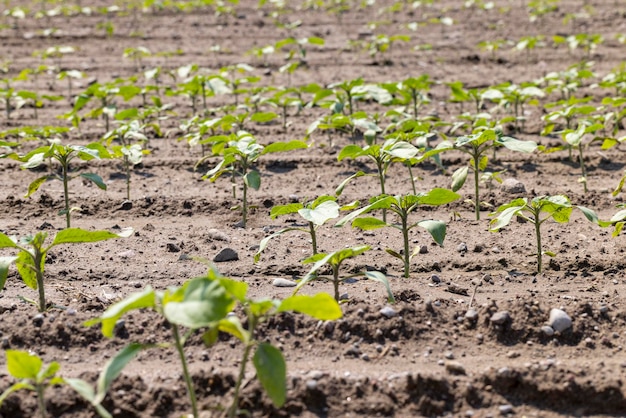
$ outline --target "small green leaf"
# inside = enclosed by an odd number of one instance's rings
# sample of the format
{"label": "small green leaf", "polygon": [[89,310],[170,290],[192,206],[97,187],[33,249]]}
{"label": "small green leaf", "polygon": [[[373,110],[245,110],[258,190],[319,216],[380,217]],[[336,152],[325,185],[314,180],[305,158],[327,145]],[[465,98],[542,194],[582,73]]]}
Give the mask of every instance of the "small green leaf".
{"label": "small green leaf", "polygon": [[232,335],[237,338],[245,344],[247,344],[250,340],[250,333],[244,329],[240,321],[237,317],[231,316],[224,319],[220,320],[217,326],[217,329],[222,332],[225,332]]}
{"label": "small green leaf", "polygon": [[340,196],[343,192],[343,191],[346,186],[351,180],[359,177],[366,176],[366,175],[367,174],[362,171],[358,171],[358,172],[343,180],[335,190],[335,195]]}
{"label": "small green leaf", "polygon": [[339,306],[333,297],[326,293],[319,293],[313,296],[305,295],[297,295],[289,297],[283,300],[278,307],[277,312],[293,311],[305,314],[320,320],[335,320],[342,317],[342,312]]}
{"label": "small green leaf", "polygon": [[8,236],[0,232],[0,248],[18,248],[18,245]]}
{"label": "small green leaf", "polygon": [[457,191],[463,186],[467,178],[469,167],[465,166],[458,169],[452,174],[452,182],[451,187],[452,191],[456,192]]}
{"label": "small green leaf", "polygon": [[351,225],[362,230],[372,230],[377,229],[388,226],[390,225],[385,222],[375,217],[365,217],[363,218],[358,218],[353,221]]}
{"label": "small green leaf", "polygon": [[60,244],[75,243],[91,243],[111,239],[130,236],[133,232],[132,228],[123,230],[124,231],[118,234],[107,231],[89,231],[78,228],[68,228],[58,232],[51,246],[55,246]]}
{"label": "small green leaf", "polygon": [[316,225],[323,225],[327,220],[337,218],[339,214],[339,205],[333,200],[328,200],[323,202],[318,205],[314,209],[308,208],[303,208],[297,211],[304,219]]}
{"label": "small green leaf", "polygon": [[280,407],[285,403],[286,397],[286,365],[281,351],[269,344],[261,342],[258,346],[253,359],[253,363],[256,369],[259,381],[276,407]]}
{"label": "small green leaf", "polygon": [[436,206],[447,204],[459,199],[462,196],[448,189],[438,188],[434,188],[429,191],[423,194],[418,195],[419,199],[419,203],[427,205]]}
{"label": "small green leaf", "polygon": [[249,172],[243,177],[243,181],[250,187],[255,190],[259,190],[261,181],[260,175],[258,171],[253,170]]}
{"label": "small green leaf", "polygon": [[3,290],[8,276],[8,271],[11,264],[16,260],[17,260],[17,256],[4,256],[0,258],[0,291]]}
{"label": "small green leaf", "polygon": [[308,148],[307,143],[299,140],[296,140],[288,142],[276,142],[268,145],[263,148],[262,154],[266,154],[270,153],[291,151],[291,150]]}
{"label": "small green leaf", "polygon": [[103,190],[107,190],[107,187],[102,178],[96,174],[92,173],[81,173],[80,176],[94,183],[99,188]]}
{"label": "small green leaf", "polygon": [[105,337],[112,337],[115,324],[125,313],[133,310],[145,308],[155,308],[155,303],[156,295],[153,289],[149,285],[144,291],[133,294],[121,301],[112,305],[99,317],[85,322],[84,326],[91,326],[100,323],[102,324],[102,332]]}
{"label": "small green leaf", "polygon": [[42,360],[37,356],[24,351],[14,350],[6,350],[7,369],[12,376],[18,379],[29,379],[35,381],[39,372],[42,368],[43,364]]}
{"label": "small green leaf", "polygon": [[101,403],[104,399],[110,388],[114,380],[119,376],[126,365],[135,358],[138,353],[143,349],[150,346],[137,343],[131,343],[120,351],[106,363],[99,376],[97,383],[97,390],[95,399],[95,403]]}
{"label": "small green leaf", "polygon": [[302,209],[303,205],[300,203],[291,203],[293,204],[282,205],[278,205],[271,208],[270,215],[271,219],[275,219],[279,216],[289,214],[293,214],[298,212],[298,210]]}
{"label": "small green leaf", "polygon": [[41,185],[47,181],[48,180],[55,177],[46,175],[38,178],[29,184],[27,194],[23,197],[27,198],[29,197],[39,189]]}
{"label": "small green leaf", "polygon": [[404,261],[404,259],[402,255],[396,251],[393,250],[389,248],[386,248],[385,251],[389,254],[396,258],[400,259],[400,260]]}
{"label": "small green leaf", "polygon": [[[32,289],[36,290],[38,288],[37,277],[34,264],[33,265],[34,261],[31,254],[27,250],[23,250],[19,252],[17,257],[15,261],[18,272],[23,281],[26,285]],[[43,265],[43,259],[42,262]]]}
{"label": "small green leaf", "polygon": [[388,302],[395,303],[395,299],[391,290],[390,285],[388,280],[384,274],[378,271],[365,271],[364,274],[367,279],[375,281],[382,283],[385,287],[387,292],[388,298]]}
{"label": "small green leaf", "polygon": [[514,216],[522,211],[525,205],[519,206],[509,206],[504,209],[500,208],[495,212],[500,214],[495,218],[490,221],[490,231],[495,232],[509,224],[513,216]]}
{"label": "small green leaf", "polygon": [[427,230],[431,235],[435,242],[441,246],[443,246],[443,242],[445,238],[446,234],[446,226],[445,222],[436,220],[424,220],[417,223],[417,225]]}

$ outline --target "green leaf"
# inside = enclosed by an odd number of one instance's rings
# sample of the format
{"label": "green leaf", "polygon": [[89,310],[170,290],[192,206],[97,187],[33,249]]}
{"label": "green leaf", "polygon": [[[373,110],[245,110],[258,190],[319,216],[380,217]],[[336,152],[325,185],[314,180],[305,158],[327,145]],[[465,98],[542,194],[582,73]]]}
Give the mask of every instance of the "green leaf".
{"label": "green leaf", "polygon": [[257,123],[266,123],[271,121],[277,118],[278,116],[276,113],[272,112],[258,112],[251,115],[250,120]]}
{"label": "green leaf", "polygon": [[262,239],[259,244],[259,250],[255,253],[254,258],[255,263],[259,261],[262,252],[267,246],[270,240],[278,236],[290,231],[295,231],[310,232],[302,228],[294,227],[285,228],[278,231]]}
{"label": "green leaf", "polygon": [[251,337],[249,331],[245,330],[242,325],[240,321],[237,317],[231,316],[226,318],[219,321],[217,327],[221,332],[225,332],[232,335],[237,338],[245,344],[249,343]]}
{"label": "green leaf", "polygon": [[37,382],[44,382],[46,379],[53,378],[60,368],[60,364],[58,363],[59,362],[53,361],[44,369],[40,370],[39,374],[38,372]]}
{"label": "green leaf", "polygon": [[55,177],[47,175],[39,178],[38,178],[29,184],[27,194],[23,197],[27,198],[29,197],[39,189],[41,185],[47,181],[48,180],[53,178]]}
{"label": "green leaf", "polygon": [[[523,210],[525,205],[515,206],[508,205],[506,208],[502,209],[502,207],[495,212],[500,214],[495,218],[490,221],[490,231],[496,231],[508,225],[511,221],[512,217],[519,213]],[[521,200],[520,198],[515,200]]]}
{"label": "green leaf", "polygon": [[281,351],[267,343],[260,343],[253,358],[253,363],[256,369],[258,378],[260,383],[276,407],[280,407],[285,403],[286,397],[286,365]]}
{"label": "green leaf", "polygon": [[[18,272],[23,281],[26,285],[32,289],[36,290],[38,287],[37,278],[35,270],[34,261],[30,253],[25,250],[23,250],[18,253],[18,255],[15,261]],[[43,265],[43,259],[42,262]]]}
{"label": "green leaf", "polygon": [[121,301],[112,305],[99,317],[85,322],[84,326],[91,326],[100,323],[102,324],[102,332],[105,337],[112,337],[115,324],[125,313],[134,310],[145,308],[154,308],[156,305],[156,295],[154,290],[149,285],[144,291],[133,294]]}
{"label": "green leaf", "polygon": [[187,282],[183,285],[184,293],[182,301],[173,301],[165,304],[163,311],[164,315],[169,322],[187,327],[191,329],[196,329],[213,325],[225,317],[233,309],[235,302],[233,298],[229,295],[219,281],[212,280],[202,277],[198,277]]}
{"label": "green leaf", "polygon": [[398,252],[393,250],[389,248],[386,248],[385,251],[389,254],[398,259],[404,261],[404,257],[399,253]]}
{"label": "green leaf", "polygon": [[528,153],[532,153],[536,150],[538,146],[536,142],[530,141],[525,141],[510,137],[506,136],[498,138],[497,143],[502,145],[511,150],[516,151]]}
{"label": "green leaf", "polygon": [[337,157],[338,161],[342,161],[343,159],[348,158],[354,159],[362,155],[363,153],[363,149],[357,145],[351,144],[346,146],[342,149]]}
{"label": "green leaf", "polygon": [[335,190],[335,195],[339,196],[340,195],[341,195],[345,187],[351,180],[359,177],[366,176],[366,175],[367,174],[362,171],[358,171],[358,172],[354,174],[347,178],[339,184],[339,185]]}
{"label": "green leaf", "polygon": [[0,248],[19,248],[17,244],[8,236],[0,232]]}
{"label": "green leaf", "polygon": [[276,142],[266,146],[263,150],[261,154],[264,154],[289,151],[297,149],[304,149],[308,147],[307,143],[299,140],[296,140],[288,142]]}
{"label": "green leaf", "polygon": [[434,241],[441,246],[443,246],[443,242],[445,238],[446,234],[446,226],[445,222],[436,220],[424,220],[417,223],[417,225],[427,230],[431,235]]}
{"label": "green leaf", "polygon": [[0,406],[8,396],[13,393],[22,389],[26,389],[31,391],[35,391],[36,389],[33,385],[29,383],[24,381],[20,381],[12,385],[3,392],[0,396]]}
{"label": "green leaf", "polygon": [[418,195],[420,204],[436,206],[447,204],[456,200],[460,198],[461,196],[453,191],[448,189],[440,188],[434,188],[429,191],[425,193]]}
{"label": "green leaf", "polygon": [[61,244],[74,243],[89,243],[122,237],[122,238],[130,236],[133,232],[132,228],[125,229],[119,234],[106,231],[89,231],[78,228],[67,228],[57,233],[51,247]]}
{"label": "green leaf", "polygon": [[93,402],[98,404],[103,401],[111,386],[114,380],[119,376],[126,365],[135,358],[140,351],[149,346],[137,343],[131,343],[120,351],[106,363],[98,378],[96,395]]}
{"label": "green leaf", "polygon": [[246,173],[244,177],[243,176],[243,181],[250,187],[255,190],[258,190],[260,187],[261,180],[259,172],[255,170],[253,170],[247,173]]}
{"label": "green leaf", "polygon": [[320,320],[335,320],[342,317],[342,312],[339,306],[333,297],[326,293],[319,293],[313,296],[305,295],[297,295],[289,297],[283,300],[278,307],[277,312],[293,311],[305,314]]}
{"label": "green leaf", "polygon": [[576,206],[583,214],[586,218],[588,220],[593,223],[598,224],[599,224],[599,219],[597,213],[591,209],[588,208],[583,206]]}
{"label": "green leaf", "polygon": [[304,206],[300,203],[292,203],[285,205],[278,205],[271,208],[270,215],[271,219],[275,219],[279,216],[284,215],[297,213]]}
{"label": "green leaf", "polygon": [[65,383],[69,386],[75,391],[84,399],[88,402],[93,405],[95,398],[95,393],[93,387],[87,382],[81,379],[77,378],[65,378]]}
{"label": "green leaf", "polygon": [[353,221],[351,225],[354,227],[364,230],[372,230],[377,229],[388,226],[390,225],[385,222],[375,217],[367,217],[363,218],[358,218]]}
{"label": "green leaf", "polygon": [[5,350],[8,372],[14,377],[18,379],[29,379],[35,381],[39,372],[42,368],[43,364],[42,360],[37,356],[24,351],[14,350]]}
{"label": "green leaf", "polygon": [[337,218],[339,214],[339,205],[333,200],[326,200],[318,205],[314,209],[308,208],[303,208],[297,211],[304,219],[316,225],[323,225],[327,220]]}
{"label": "green leaf", "polygon": [[8,275],[9,266],[16,260],[17,260],[17,256],[4,256],[0,258],[0,291],[3,290],[7,279]]}
{"label": "green leaf", "polygon": [[467,178],[469,168],[467,165],[456,170],[452,175],[452,180],[451,189],[455,192],[459,190],[464,184]]}
{"label": "green leaf", "polygon": [[101,177],[93,173],[81,173],[80,176],[94,183],[99,188],[103,190],[107,190],[107,187]]}
{"label": "green leaf", "polygon": [[395,299],[391,290],[390,285],[388,280],[384,274],[378,271],[365,271],[364,276],[370,280],[376,281],[382,283],[385,287],[387,292],[388,302],[395,303]]}

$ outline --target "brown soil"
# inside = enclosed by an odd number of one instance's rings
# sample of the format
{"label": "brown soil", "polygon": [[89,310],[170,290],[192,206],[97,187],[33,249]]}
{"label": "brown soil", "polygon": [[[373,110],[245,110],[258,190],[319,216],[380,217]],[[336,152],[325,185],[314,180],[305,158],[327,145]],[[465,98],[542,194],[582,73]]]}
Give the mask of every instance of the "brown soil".
{"label": "brown soil", "polygon": [[[577,211],[569,224],[545,223],[544,246],[557,253],[542,274],[535,275],[533,226],[516,222],[499,233],[488,232],[488,207],[476,222],[471,204],[461,202],[420,212],[415,216],[449,221],[445,248],[438,248],[424,231],[412,231],[412,245],[425,245],[428,251],[412,260],[410,279],[403,278],[401,264],[384,250],[401,248],[400,234],[388,229],[364,233],[356,229],[321,227],[319,237],[322,252],[360,244],[373,246],[366,254],[346,263],[346,272],[372,268],[386,272],[397,300],[395,317],[389,319],[378,312],[387,304],[383,287],[359,280],[341,286],[350,298],[343,306],[344,318],[329,326],[299,315],[282,315],[263,325],[257,337],[280,346],[288,364],[288,401],[282,409],[274,408],[249,369],[241,405],[254,416],[574,416],[626,415],[626,358],[623,352],[626,324],[623,239],[586,221]],[[303,20],[293,31],[275,26],[270,4],[258,11],[256,1],[242,1],[234,15],[217,16],[210,7],[184,12],[165,7],[132,14],[96,13],[96,7],[110,4],[93,0],[93,14],[10,21],[0,32],[4,59],[11,62],[7,78],[43,63],[82,71],[98,83],[137,74],[137,67],[174,69],[192,62],[213,72],[226,65],[249,62],[264,85],[286,85],[290,79],[278,70],[284,53],[276,53],[264,62],[245,52],[285,38],[319,36],[327,40],[324,47],[309,46],[305,65],[291,76],[291,85],[326,84],[363,77],[367,82],[398,82],[407,77],[428,74],[436,83],[422,112],[452,122],[462,109],[449,101],[448,82],[463,80],[466,86],[482,88],[507,81],[523,83],[584,60],[584,51],[550,46],[525,54],[505,45],[493,55],[477,48],[478,42],[544,34],[549,45],[554,34],[601,33],[606,41],[590,54],[595,74],[575,94],[593,96],[596,105],[607,92],[591,86],[619,64],[625,51],[614,35],[626,32],[624,2],[561,0],[556,11],[530,23],[525,1],[497,2],[492,10],[461,6],[465,2],[446,0],[396,13],[380,12],[389,0],[361,10],[355,0],[351,11],[337,16],[322,10],[294,8],[295,1],[276,19],[283,23]],[[74,214],[74,226],[90,229],[135,228],[135,235],[125,240],[54,248],[46,265],[46,292],[50,302],[70,309],[51,309],[41,324],[34,320],[36,308],[17,297],[36,297],[13,270],[0,297],[2,347],[33,351],[47,362],[60,361],[62,374],[94,381],[103,363],[129,342],[167,342],[170,335],[167,324],[150,311],[127,314],[124,329],[113,339],[104,338],[97,327],[85,328],[82,323],[101,314],[111,303],[150,285],[160,290],[204,273],[205,267],[185,256],[212,258],[224,247],[235,249],[240,259],[217,265],[222,274],[247,282],[254,297],[286,297],[292,289],[272,287],[273,278],[300,278],[308,269],[300,262],[311,249],[304,234],[286,235],[273,241],[257,265],[252,260],[258,244],[268,232],[298,221],[287,217],[270,220],[269,207],[329,193],[346,177],[359,169],[374,172],[369,162],[337,162],[338,149],[351,142],[346,135],[334,134],[330,145],[325,134],[314,134],[310,149],[261,157],[262,188],[249,194],[255,208],[245,229],[237,226],[240,216],[227,179],[201,181],[202,170],[193,171],[201,151],[180,141],[179,124],[192,116],[189,101],[178,96],[163,96],[164,102],[173,104],[172,115],[162,122],[165,138],[150,137],[151,154],[132,173],[132,208],[125,204],[125,176],[116,162],[102,160],[88,165],[109,184],[106,193],[77,179],[71,184],[72,202],[83,210]],[[582,193],[578,164],[568,162],[566,152],[531,156],[501,151],[489,166],[525,183],[528,196],[566,193],[574,204],[589,206],[608,219],[621,199],[610,196],[624,168],[623,149],[602,150],[595,144],[586,149],[590,192]],[[173,417],[191,412],[174,348],[147,350],[126,368],[103,403],[117,417]],[[41,175],[5,158],[0,163],[2,173],[0,231],[20,237],[43,229],[52,235],[63,227],[61,184],[50,181],[30,198],[23,198],[29,182]],[[185,345],[202,410],[217,417],[230,400],[242,345],[226,336],[209,350],[196,335]],[[290,113],[286,130],[279,123],[248,125],[261,143],[303,138],[308,125],[327,110],[316,108]],[[2,119],[2,130],[21,126],[66,124],[56,118],[72,109],[67,99],[43,105],[36,120],[27,106]],[[93,417],[96,412],[69,389],[56,387],[46,391],[48,411],[55,417]],[[398,43],[380,58],[349,47],[349,41],[369,39],[370,34],[411,34],[408,48]],[[32,417],[37,413],[33,394],[11,394],[0,409],[1,417]],[[66,82],[44,72],[14,87],[67,96]],[[365,201],[378,193],[375,177],[363,177],[348,185],[339,202]],[[420,190],[449,186],[451,179],[428,162],[415,167]],[[527,106],[525,131],[515,136],[554,146],[561,140],[539,136],[541,107]],[[104,132],[103,120],[84,119],[80,129],[63,136],[67,143],[99,140]],[[572,328],[549,337],[541,330],[552,308],[562,308],[574,319]],[[409,193],[405,168],[392,166],[387,177],[389,193]],[[122,57],[126,47],[146,46],[152,53],[182,51],[180,55],[147,57],[137,64]],[[57,60],[34,58],[31,52],[61,45],[76,46],[78,51]],[[497,187],[482,189],[482,200],[495,207],[512,198]],[[449,173],[467,162],[463,154],[444,154]],[[492,325],[491,314],[507,310],[511,319],[502,325]],[[361,101],[359,109],[383,114],[387,107]],[[474,291],[478,320],[464,319]],[[427,22],[444,15],[455,19],[451,27]],[[321,282],[304,288],[307,293],[333,290]],[[210,107],[233,102],[231,95],[210,99]],[[107,37],[98,24],[113,22],[115,33]],[[74,81],[74,94],[86,88],[87,79]],[[15,381],[3,371],[0,390]],[[470,183],[461,190],[465,198],[473,196]],[[405,27],[410,22],[421,23],[414,33]],[[413,51],[417,45],[432,44],[432,49]],[[211,229],[222,231],[225,240],[218,240]],[[212,168],[218,159],[211,159],[201,169]],[[50,27],[57,30],[48,37],[42,32]],[[556,92],[541,103],[558,99]],[[166,75],[162,83],[174,86]],[[33,14],[41,4],[33,1]]]}

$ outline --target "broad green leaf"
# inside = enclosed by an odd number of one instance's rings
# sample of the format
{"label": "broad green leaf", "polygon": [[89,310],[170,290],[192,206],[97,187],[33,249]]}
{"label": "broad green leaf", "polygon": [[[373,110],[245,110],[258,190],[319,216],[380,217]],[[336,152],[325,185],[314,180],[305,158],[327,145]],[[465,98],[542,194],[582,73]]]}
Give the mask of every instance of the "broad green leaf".
{"label": "broad green leaf", "polygon": [[382,273],[378,271],[365,271],[364,276],[370,280],[376,281],[382,283],[385,287],[387,292],[388,302],[395,303],[395,299],[391,290],[389,282],[386,276]]}
{"label": "broad green leaf", "polygon": [[8,236],[0,232],[0,248],[18,248],[18,245]]}
{"label": "broad green leaf", "polygon": [[516,151],[528,153],[534,152],[538,146],[536,142],[530,141],[525,141],[510,137],[506,136],[498,138],[497,142],[502,145],[511,150]]}
{"label": "broad green leaf", "polygon": [[84,399],[93,405],[95,402],[95,393],[93,388],[90,383],[78,378],[65,378],[65,383],[71,387],[75,391]]}
{"label": "broad green leaf", "polygon": [[409,159],[413,158],[417,155],[419,151],[416,147],[409,143],[404,141],[398,141],[392,146],[388,149],[383,148],[384,151],[391,156],[398,159]]}
{"label": "broad green leaf", "polygon": [[3,290],[8,276],[8,271],[11,264],[16,260],[17,260],[17,256],[4,256],[0,258],[0,291]]}
{"label": "broad green leaf", "polygon": [[293,214],[298,212],[298,210],[303,209],[303,205],[300,203],[293,203],[285,205],[278,205],[271,208],[270,215],[271,219],[275,219],[279,216],[289,214]]}
{"label": "broad green leaf", "polygon": [[35,381],[39,372],[42,368],[43,364],[42,360],[37,356],[24,351],[14,350],[6,350],[7,369],[12,376],[18,379],[29,379]]}
{"label": "broad green leaf", "polygon": [[27,194],[23,197],[27,198],[29,197],[38,190],[43,183],[52,178],[55,178],[52,176],[47,175],[38,178],[29,184]]}
{"label": "broad green leaf", "polygon": [[[44,163],[45,159],[48,155],[48,152],[35,152],[37,153],[32,154],[30,153],[25,156],[25,158],[28,157],[25,163],[21,165],[21,169],[28,169],[35,168]],[[46,147],[46,151],[47,151],[51,148]]]}
{"label": "broad green leaf", "polygon": [[106,231],[89,231],[78,228],[68,228],[58,232],[51,246],[55,246],[60,244],[73,243],[89,243],[123,237],[129,237],[133,232],[132,228],[125,229],[119,234]]}
{"label": "broad green leaf", "polygon": [[596,224],[599,224],[599,219],[597,213],[591,209],[588,208],[583,206],[576,206],[590,222],[592,222]]}
{"label": "broad green leaf", "polygon": [[342,149],[337,157],[338,161],[342,161],[343,159],[348,158],[354,159],[362,155],[363,151],[363,149],[357,145],[351,144],[346,146]]}
{"label": "broad green leaf", "polygon": [[335,195],[339,196],[340,195],[342,194],[345,187],[350,181],[354,179],[359,177],[366,176],[366,173],[362,171],[358,171],[358,172],[350,176],[341,182],[337,188],[335,190]]}
{"label": "broad green leaf", "polygon": [[36,388],[31,384],[25,381],[21,381],[12,385],[3,392],[0,396],[0,405],[2,404],[7,397],[13,393],[22,389],[26,389],[32,391],[36,391]]}
{"label": "broad green leaf", "polygon": [[39,373],[38,374],[37,381],[39,382],[43,382],[47,379],[54,377],[60,368],[60,364],[58,362],[54,361],[52,361],[45,369],[41,369]]}
{"label": "broad green leaf", "polygon": [[210,326],[222,319],[233,309],[235,301],[226,291],[222,285],[217,281],[210,280],[205,278],[195,278],[186,283],[184,288],[185,292],[183,300],[179,302],[172,302],[166,303],[163,309],[163,313],[167,320],[172,323],[184,326],[191,329],[196,329]]}
{"label": "broad green leaf", "polygon": [[243,180],[248,186],[257,191],[260,187],[261,179],[259,172],[255,170],[251,170],[253,171],[250,171],[244,175]]}
{"label": "broad green leaf", "polygon": [[291,151],[297,149],[304,149],[308,147],[307,143],[302,141],[296,140],[288,142],[276,142],[266,146],[265,147],[262,152],[262,154],[266,154],[270,153]]}
{"label": "broad green leaf", "polygon": [[451,189],[455,192],[459,190],[464,184],[467,178],[469,170],[469,166],[465,166],[456,170],[452,175],[452,180]]}
{"label": "broad green leaf", "polygon": [[[229,295],[239,302],[244,303],[248,291],[249,285],[243,281],[235,280],[223,277],[217,279],[221,285]],[[211,275],[207,277],[211,279]]]}
{"label": "broad green leaf", "polygon": [[257,123],[266,123],[271,121],[277,118],[278,116],[276,113],[272,112],[258,112],[251,115],[250,120]]}
{"label": "broad green leaf", "polygon": [[265,315],[273,309],[275,308],[275,301],[271,299],[267,298],[261,298],[263,299],[258,299],[248,302],[248,308],[252,314],[258,317]]}
{"label": "broad green leaf", "polygon": [[[35,270],[34,261],[30,253],[25,250],[19,252],[17,257],[15,261],[18,272],[23,281],[26,285],[32,289],[36,290],[38,288],[37,277]],[[43,265],[43,259],[42,262]]]}
{"label": "broad green leaf", "polygon": [[92,173],[81,173],[80,176],[94,183],[99,188],[103,190],[107,190],[107,187],[102,178],[96,174]]}
{"label": "broad green leaf", "polygon": [[508,225],[511,221],[512,217],[519,213],[524,209],[524,205],[519,206],[509,206],[503,209],[499,208],[495,213],[499,215],[490,221],[490,231],[496,231]]}
{"label": "broad green leaf", "polygon": [[137,343],[131,343],[118,352],[115,356],[108,361],[105,365],[99,376],[96,387],[97,389],[95,398],[93,403],[99,404],[103,401],[113,382],[121,373],[126,365],[135,358],[140,351],[149,346]]}
{"label": "broad green leaf", "polygon": [[398,205],[398,198],[393,196],[388,196],[382,195],[375,198],[376,200],[372,203],[354,211],[347,215],[338,222],[335,226],[340,227],[350,222],[354,219],[365,213],[375,210],[380,209],[387,209],[391,208],[394,204]]}
{"label": "broad green leaf", "polygon": [[130,108],[119,111],[115,116],[115,120],[126,120],[135,119],[137,118],[139,114],[139,110],[136,108]]}
{"label": "broad green leaf", "polygon": [[240,321],[236,316],[230,316],[219,321],[217,325],[217,329],[222,332],[225,332],[232,335],[237,338],[245,344],[249,343],[251,337],[249,331],[244,329]]}
{"label": "broad green leaf", "polygon": [[286,365],[281,351],[266,342],[259,344],[253,357],[253,363],[257,372],[257,376],[261,385],[264,389],[276,407],[280,407],[285,403],[286,397]]}
{"label": "broad green leaf", "polygon": [[321,203],[313,209],[307,208],[303,208],[297,211],[304,219],[316,225],[323,225],[327,220],[337,218],[339,214],[339,205],[333,200],[328,200]]}
{"label": "broad green leaf", "polygon": [[442,188],[434,188],[429,191],[425,193],[418,195],[420,204],[436,206],[447,204],[452,202],[460,198],[461,196],[451,190]]}
{"label": "broad green leaf", "polygon": [[333,297],[326,293],[319,293],[313,296],[305,295],[295,295],[282,300],[277,310],[278,312],[293,311],[305,314],[320,320],[335,320],[342,317],[342,312],[339,306]]}
{"label": "broad green leaf", "polygon": [[446,226],[445,222],[441,221],[433,220],[424,220],[417,223],[417,225],[427,230],[431,235],[435,242],[441,246],[443,246],[443,242],[445,238],[446,234]]}
{"label": "broad green leaf", "polygon": [[358,218],[353,221],[351,225],[362,230],[372,230],[377,229],[388,226],[390,225],[385,222],[375,217],[365,217],[363,218]]}
{"label": "broad green leaf", "polygon": [[121,301],[112,305],[99,317],[85,322],[84,326],[91,326],[100,323],[102,324],[102,332],[105,337],[112,337],[115,324],[125,313],[134,310],[145,308],[154,308],[156,305],[156,295],[154,290],[149,285],[144,291],[133,294]]}

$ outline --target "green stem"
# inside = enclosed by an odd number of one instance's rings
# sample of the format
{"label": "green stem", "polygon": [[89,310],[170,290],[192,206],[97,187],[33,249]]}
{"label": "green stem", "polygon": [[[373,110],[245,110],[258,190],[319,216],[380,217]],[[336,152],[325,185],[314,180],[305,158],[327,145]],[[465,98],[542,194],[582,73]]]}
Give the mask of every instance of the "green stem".
{"label": "green stem", "polygon": [[535,216],[535,220],[534,222],[536,235],[537,247],[537,270],[538,274],[542,272],[542,252],[541,235],[540,230],[541,222],[539,219],[539,215],[538,212]]}
{"label": "green stem", "polygon": [[413,194],[415,195],[417,194],[416,189],[415,180],[412,172],[412,168],[411,164],[409,160],[407,160],[406,163],[410,176],[411,183],[412,187]]}
{"label": "green stem", "polygon": [[199,415],[198,412],[196,396],[194,388],[193,383],[190,376],[187,363],[183,349],[183,345],[180,336],[178,326],[175,324],[171,324],[176,347],[178,353],[180,358],[183,371],[183,376],[187,386],[188,393],[190,400],[192,408],[192,414],[194,418],[198,418]]}
{"label": "green stem", "polygon": [[245,180],[244,179],[243,186],[243,193],[242,216],[242,220],[243,228],[245,228],[246,227],[247,217],[248,204],[247,199],[247,185]]}
{"label": "green stem", "polygon": [[46,312],[46,305],[44,285],[43,272],[41,268],[43,259],[43,255],[39,247],[35,247],[34,250],[35,254],[33,258],[34,265],[36,276],[39,298],[39,312]]}
{"label": "green stem", "polygon": [[337,264],[336,266],[332,266],[333,270],[333,282],[335,299],[338,303],[339,299],[339,267]]}
{"label": "green stem", "polygon": [[41,418],[46,418],[47,413],[45,404],[44,391],[44,385],[42,384],[36,384],[36,390]]}
{"label": "green stem", "polygon": [[480,156],[478,153],[473,156],[474,165],[473,169],[474,173],[475,200],[475,208],[476,220],[480,220],[480,211],[479,188],[479,168],[478,168]]}
{"label": "green stem", "polygon": [[130,168],[130,162],[128,158],[125,154],[124,159],[124,164],[126,172],[126,194],[127,200],[130,200],[130,182],[131,184],[130,175],[131,177]]}
{"label": "green stem", "polygon": [[404,248],[404,277],[407,278],[409,277],[410,263],[409,244],[409,240],[407,222],[407,216],[402,216],[402,228]]}
{"label": "green stem", "polygon": [[310,233],[312,242],[313,255],[316,255],[318,252],[317,248],[316,233],[315,226],[313,222],[309,222]]}
{"label": "green stem", "polygon": [[[377,160],[378,172],[379,180],[380,184],[381,194],[385,195],[385,170],[383,166],[383,162],[379,160]],[[383,218],[383,222],[386,222],[386,209],[382,209]]]}
{"label": "green stem", "polygon": [[579,159],[582,175],[584,191],[586,194],[588,190],[587,185],[587,175],[586,168],[584,162],[583,149],[582,145],[578,145],[579,155]]}
{"label": "green stem", "polygon": [[257,323],[257,318],[252,314],[248,312],[249,324],[248,331],[250,336],[247,342],[246,342],[238,376],[235,386],[232,404],[229,409],[227,416],[231,418],[235,417],[237,413],[241,386],[245,377],[245,371],[247,363],[249,360],[251,350],[254,344],[254,333]]}
{"label": "green stem", "polygon": [[61,161],[62,169],[62,177],[64,193],[65,210],[66,220],[66,227],[70,229],[70,211],[69,200],[68,177],[68,166],[69,162],[65,161]]}

